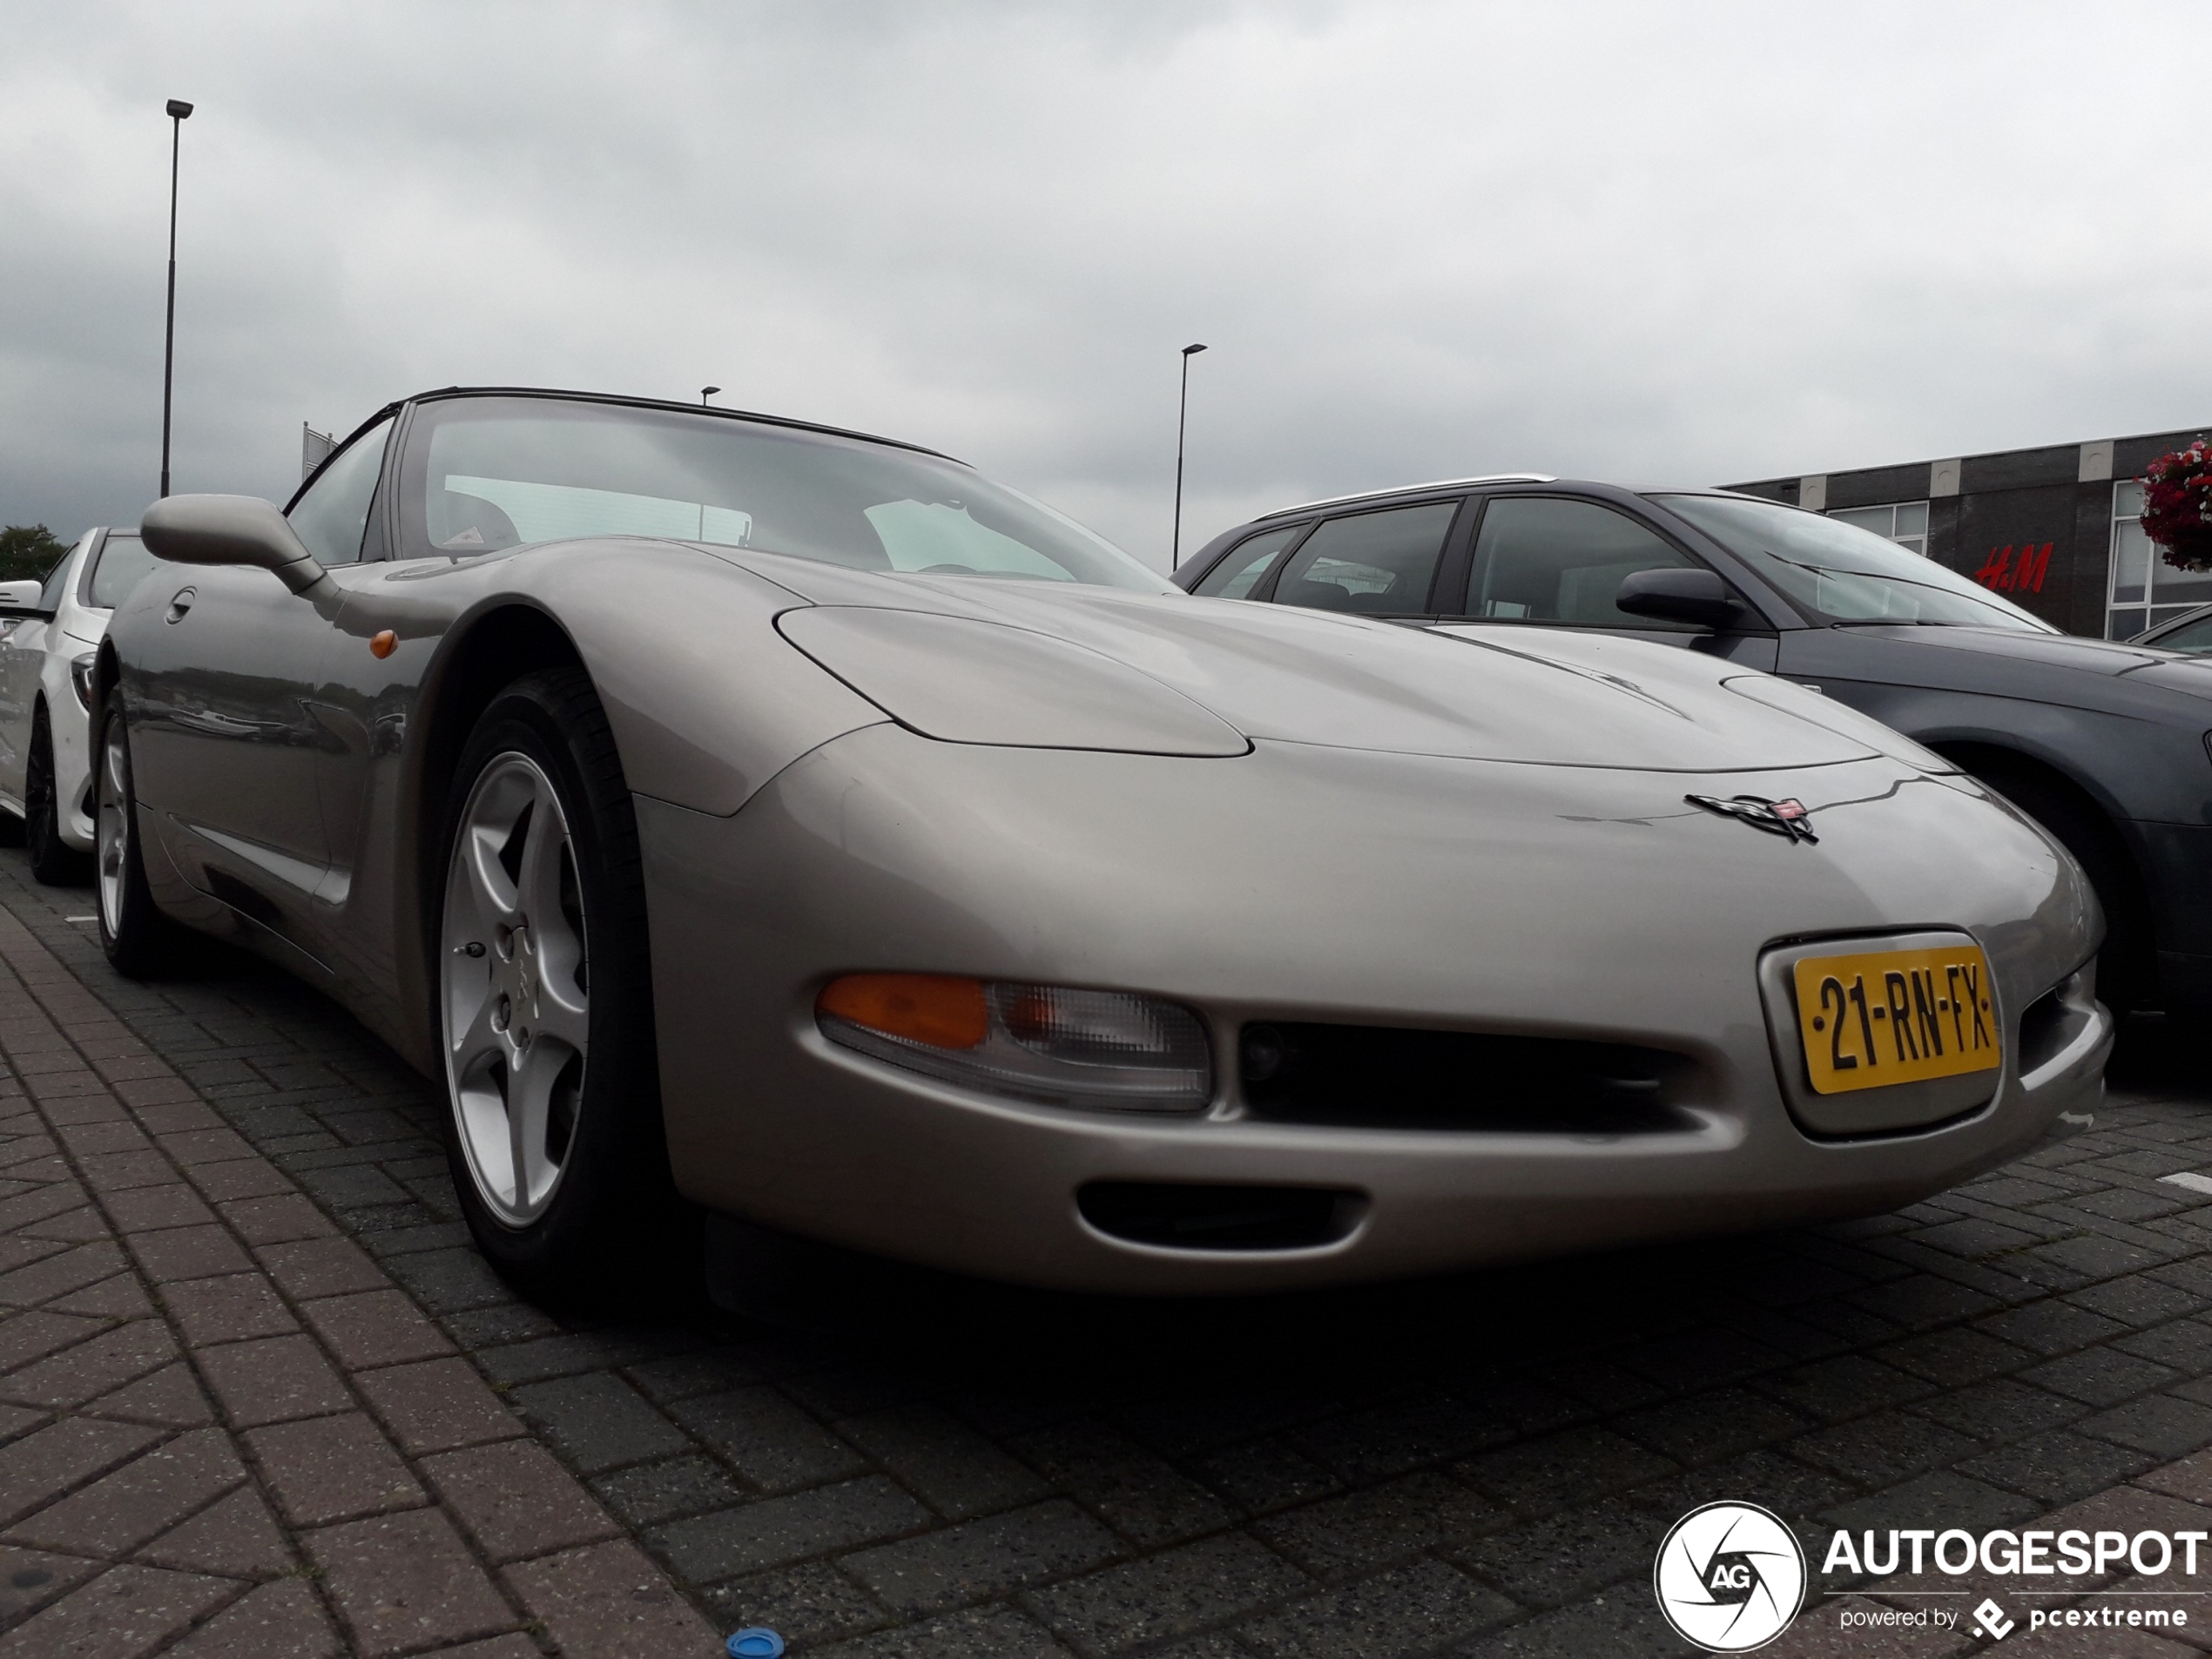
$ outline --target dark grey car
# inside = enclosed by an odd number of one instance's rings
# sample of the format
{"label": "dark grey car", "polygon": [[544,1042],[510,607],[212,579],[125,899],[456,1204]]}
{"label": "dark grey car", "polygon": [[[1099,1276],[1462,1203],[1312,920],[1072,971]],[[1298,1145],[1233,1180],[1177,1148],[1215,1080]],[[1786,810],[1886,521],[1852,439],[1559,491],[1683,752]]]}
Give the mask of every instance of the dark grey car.
{"label": "dark grey car", "polygon": [[1485,635],[1532,625],[1631,634],[1723,657],[1818,688],[1940,752],[2036,817],[2086,867],[2105,907],[2109,931],[2100,962],[2100,993],[2116,1009],[2212,1012],[2212,658],[2066,636],[1962,575],[1843,522],[1760,499],[1716,490],[1641,490],[1515,474],[1421,486],[1307,504],[1261,517],[1216,537],[1175,574],[1194,593],[1347,611]]}

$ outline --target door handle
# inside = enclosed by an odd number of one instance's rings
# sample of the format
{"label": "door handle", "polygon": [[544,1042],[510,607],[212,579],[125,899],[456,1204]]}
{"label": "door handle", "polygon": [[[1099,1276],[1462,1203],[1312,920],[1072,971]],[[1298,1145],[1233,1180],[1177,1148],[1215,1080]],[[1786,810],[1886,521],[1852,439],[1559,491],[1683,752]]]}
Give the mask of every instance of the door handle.
{"label": "door handle", "polygon": [[190,610],[196,597],[196,590],[191,586],[180,590],[173,597],[165,616],[165,621],[172,624],[180,622]]}

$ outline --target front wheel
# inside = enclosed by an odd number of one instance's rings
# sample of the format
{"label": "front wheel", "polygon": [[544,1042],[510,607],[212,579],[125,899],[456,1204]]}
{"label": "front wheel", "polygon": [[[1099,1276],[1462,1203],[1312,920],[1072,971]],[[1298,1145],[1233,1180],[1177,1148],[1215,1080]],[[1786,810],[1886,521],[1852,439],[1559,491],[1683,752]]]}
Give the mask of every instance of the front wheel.
{"label": "front wheel", "polygon": [[171,960],[176,936],[174,925],[155,907],[145,875],[138,824],[127,731],[120,707],[111,702],[101,717],[95,788],[97,915],[101,945],[109,962],[125,977],[144,978],[158,974]]}
{"label": "front wheel", "polygon": [[444,838],[436,985],[449,1111],[448,1156],[467,1224],[487,1258],[525,1288],[556,1294],[604,1288],[624,1258],[676,1213],[660,1121],[643,880],[634,813],[604,711],[581,671],[532,673],[506,688],[479,718],[456,772]]}

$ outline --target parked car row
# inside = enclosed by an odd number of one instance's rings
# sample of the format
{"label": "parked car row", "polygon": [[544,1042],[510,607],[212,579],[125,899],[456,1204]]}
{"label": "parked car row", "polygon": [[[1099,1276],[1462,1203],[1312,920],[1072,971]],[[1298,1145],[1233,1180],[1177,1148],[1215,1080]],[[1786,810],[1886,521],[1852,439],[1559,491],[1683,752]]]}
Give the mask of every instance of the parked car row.
{"label": "parked car row", "polygon": [[2208,987],[2207,660],[2067,638],[1960,577],[1835,520],[1721,491],[1636,491],[1517,474],[1290,508],[1218,536],[1169,583],[1053,511],[920,447],[786,420],[642,400],[486,388],[428,394],[379,410],[280,509],[244,496],[173,496],[127,532],[89,535],[8,631],[1,754],[51,755],[9,795],[55,848],[92,846],[101,941],[125,973],[160,972],[183,928],[234,939],[333,995],[447,1091],[455,1181],[478,1244],[510,1278],[547,1289],[619,1271],[637,1241],[693,1212],[1005,1280],[1112,1291],[1250,1291],[1888,1210],[1996,1165],[2094,1110],[2119,1005],[2187,1008]]}
{"label": "parked car row", "polygon": [[88,734],[94,655],[115,606],[155,563],[133,530],[97,528],[85,533],[41,581],[0,583],[0,819],[19,820],[37,878],[50,884],[78,878],[92,845]]}

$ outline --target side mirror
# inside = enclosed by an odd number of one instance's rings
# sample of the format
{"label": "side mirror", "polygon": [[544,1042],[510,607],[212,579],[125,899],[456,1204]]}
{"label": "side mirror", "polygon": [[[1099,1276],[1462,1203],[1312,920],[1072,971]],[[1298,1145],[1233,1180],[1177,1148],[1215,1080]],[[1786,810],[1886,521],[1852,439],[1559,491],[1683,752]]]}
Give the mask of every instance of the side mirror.
{"label": "side mirror", "polygon": [[37,580],[0,582],[0,611],[22,612],[36,611],[44,583]]}
{"label": "side mirror", "polygon": [[1732,626],[1743,614],[1743,606],[1730,596],[1725,583],[1716,572],[1700,568],[1658,568],[1633,572],[1622,580],[1613,601],[1617,609],[1630,615],[1704,626],[1718,630]]}
{"label": "side mirror", "polygon": [[140,534],[146,549],[163,560],[195,564],[254,566],[272,570],[290,591],[302,594],[325,577],[325,570],[300,542],[278,508],[262,499],[239,496],[195,495],[170,496],[151,504],[143,518]]}

